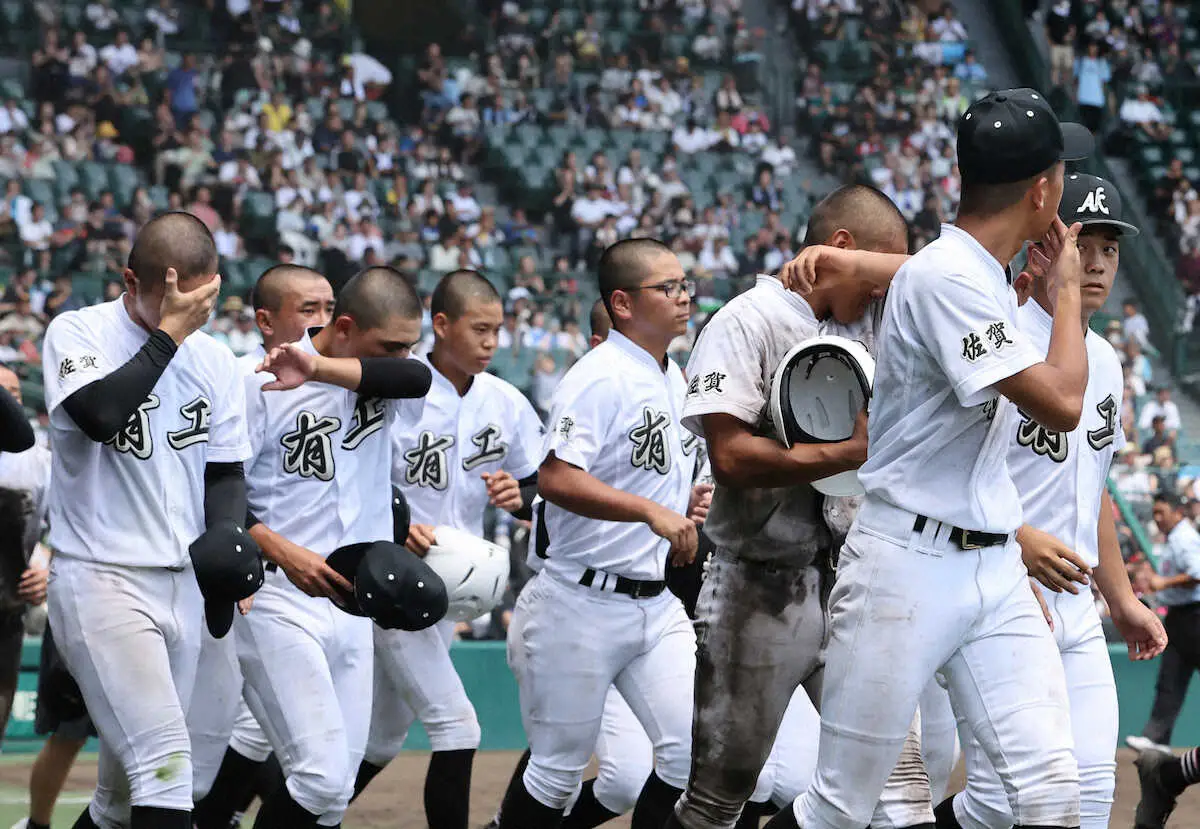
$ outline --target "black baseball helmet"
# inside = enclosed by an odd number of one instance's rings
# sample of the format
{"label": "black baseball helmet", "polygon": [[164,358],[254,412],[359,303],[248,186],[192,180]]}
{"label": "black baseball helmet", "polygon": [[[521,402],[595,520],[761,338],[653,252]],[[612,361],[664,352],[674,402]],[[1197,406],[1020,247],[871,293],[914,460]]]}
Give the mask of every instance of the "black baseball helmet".
{"label": "black baseball helmet", "polygon": [[254,594],[264,582],[264,569],[261,551],[257,544],[243,528],[232,521],[222,521],[211,526],[188,547],[195,575],[205,602],[206,625],[214,638],[222,638],[229,630],[233,622],[235,603]]}
{"label": "black baseball helmet", "polygon": [[448,610],[448,593],[442,579],[421,559],[401,545],[386,541],[345,545],[327,557],[327,564],[355,586],[352,592],[340,590],[341,609],[353,615],[370,617],[382,628],[416,631],[429,627],[442,619]]}
{"label": "black baseball helmet", "polygon": [[406,542],[409,532],[411,516],[407,500],[400,489],[393,485],[392,492],[393,539],[396,544],[403,546]]}

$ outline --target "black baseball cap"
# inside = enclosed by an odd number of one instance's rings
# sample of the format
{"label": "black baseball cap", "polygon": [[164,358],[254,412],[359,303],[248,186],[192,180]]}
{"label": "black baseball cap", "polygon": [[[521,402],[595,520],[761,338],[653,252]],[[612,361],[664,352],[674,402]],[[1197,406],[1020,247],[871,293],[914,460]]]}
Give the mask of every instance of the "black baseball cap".
{"label": "black baseball cap", "polygon": [[397,544],[403,546],[406,542],[409,532],[411,520],[410,510],[405,497],[399,488],[392,486],[393,541]]}
{"label": "black baseball cap", "polygon": [[1006,184],[1030,178],[1048,169],[1059,161],[1079,160],[1088,157],[1095,147],[1091,132],[1080,124],[1060,122],[1044,96],[1030,88],[1019,88],[993,92],[971,105],[959,120],[957,138],[958,163],[963,184]]}
{"label": "black baseball cap", "polygon": [[236,603],[254,594],[263,585],[264,571],[261,549],[243,528],[232,521],[222,521],[211,526],[188,547],[196,579],[204,598],[206,623],[210,633],[215,638],[222,638],[232,625]]}
{"label": "black baseball cap", "polygon": [[1123,205],[1120,193],[1116,186],[1106,179],[1083,173],[1071,173],[1065,177],[1063,194],[1059,209],[1059,217],[1067,226],[1079,221],[1085,227],[1096,225],[1110,226],[1120,234],[1130,236],[1138,236],[1139,228],[1122,220]]}
{"label": "black baseball cap", "polygon": [[448,608],[448,592],[442,579],[428,564],[404,547],[392,542],[380,542],[350,544],[339,548],[327,558],[326,563],[354,585],[353,593],[340,590],[341,608],[352,615],[371,617],[381,628],[417,631],[431,626],[443,618]]}

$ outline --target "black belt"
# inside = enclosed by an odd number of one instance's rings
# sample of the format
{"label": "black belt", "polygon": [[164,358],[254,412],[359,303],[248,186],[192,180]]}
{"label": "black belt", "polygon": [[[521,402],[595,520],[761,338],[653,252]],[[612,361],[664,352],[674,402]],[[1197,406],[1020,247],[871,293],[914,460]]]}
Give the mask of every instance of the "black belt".
{"label": "black belt", "polygon": [[278,565],[274,562],[267,562],[264,566],[264,570],[267,572],[276,572],[278,569]]}
{"label": "black belt", "polygon": [[[666,581],[653,581],[632,579],[621,576],[616,576],[616,584],[612,592],[625,595],[635,599],[644,597],[650,598],[660,595],[666,587]],[[603,574],[592,568],[588,568],[580,578],[579,584],[586,587],[591,587],[597,575],[603,575],[606,580],[612,577],[607,574]]]}
{"label": "black belt", "polygon": [[[967,530],[953,526],[948,539],[961,550],[971,550],[994,546],[1006,543],[1009,538],[1008,534]],[[928,520],[926,516],[918,515],[914,523],[913,531],[918,533],[922,532]]]}

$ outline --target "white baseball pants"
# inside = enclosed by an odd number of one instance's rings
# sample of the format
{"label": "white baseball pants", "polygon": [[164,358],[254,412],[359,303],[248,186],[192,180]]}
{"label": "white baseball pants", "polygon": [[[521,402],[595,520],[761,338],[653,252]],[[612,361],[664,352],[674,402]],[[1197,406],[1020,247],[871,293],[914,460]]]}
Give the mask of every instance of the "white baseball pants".
{"label": "white baseball pants", "polygon": [[913,531],[914,515],[868,498],[844,546],[830,603],[832,634],[826,656],[818,769],[811,787],[794,805],[799,824],[807,829],[861,829],[867,825],[886,780],[901,750],[920,697],[938,670],[944,675],[954,709],[980,741],[974,751],[984,751],[1004,783],[1012,813],[1019,825],[1075,827],[1079,825],[1079,773],[1072,750],[1066,682],[1057,649],[1030,588],[1015,543],[964,551],[948,542],[950,528],[930,520],[920,533]]}
{"label": "white baseball pants", "polygon": [[454,622],[442,622],[421,631],[386,630],[374,625],[374,679],[375,687],[365,759],[374,766],[384,767],[400,752],[413,722],[418,719],[422,722],[434,752],[478,749],[481,739],[481,731],[475,710],[455,669],[449,653],[454,627]]}
{"label": "white baseball pants", "polygon": [[270,743],[265,733],[243,698],[240,702],[229,744],[238,754],[256,762],[265,762],[272,752]]}
{"label": "white baseball pants", "polygon": [[654,748],[656,774],[667,784],[683,789],[689,772],[692,705],[691,689],[695,666],[695,634],[679,600],[667,590],[653,598],[636,599],[561,581],[543,571],[528,583],[518,599],[508,637],[508,660],[519,685],[522,716],[532,755],[523,779],[528,792],[543,805],[563,809],[579,785],[600,733],[602,716],[609,687],[615,685],[650,738]]}
{"label": "white baseball pants", "polygon": [[[610,688],[605,699],[599,735],[594,748],[599,769],[593,789],[597,802],[617,815],[631,812],[654,767],[654,748],[651,740],[627,702],[615,688]],[[679,688],[680,694],[690,694],[690,688]]]}
{"label": "white baseball pants", "polygon": [[243,680],[237,659],[235,633],[231,630],[221,639],[213,638],[204,626],[196,680],[192,702],[187,715],[187,724],[192,747],[193,785],[193,796],[197,802],[207,795],[218,773],[232,734],[242,695]]}
{"label": "white baseball pants", "polygon": [[52,559],[49,581],[49,614],[58,650],[76,680],[101,741],[97,788],[89,809],[93,820],[104,829],[128,824],[131,805],[190,811],[193,804],[191,750],[185,719],[196,676],[203,622],[203,601],[192,569],[139,568],[104,565],[59,555]]}
{"label": "white baseball pants", "polygon": [[[1080,829],[1108,829],[1114,795],[1116,768],[1115,754],[1118,738],[1118,702],[1114,677],[1100,618],[1089,589],[1085,588],[1078,594],[1043,592],[1054,620],[1054,637],[1059,647],[1069,696],[1075,757],[1079,766],[1080,788]],[[1010,827],[1015,823],[1003,785],[977,745],[968,748],[967,787],[955,800],[956,817],[965,829],[992,829]],[[973,735],[967,738],[973,743],[977,742]]]}
{"label": "white baseball pants", "polygon": [[345,614],[327,599],[308,597],[291,584],[281,572],[269,573],[250,614],[235,617],[238,654],[245,681],[245,701],[267,735],[284,772],[287,788],[294,801],[312,814],[320,815],[319,824],[330,827],[340,823],[353,791],[353,785],[365,748],[369,723],[373,673],[371,619]]}
{"label": "white baseball pants", "polygon": [[921,717],[921,754],[929,779],[932,802],[936,807],[945,798],[951,775],[962,753],[957,732],[956,720],[948,695],[938,675],[927,686],[920,698],[919,708]]}

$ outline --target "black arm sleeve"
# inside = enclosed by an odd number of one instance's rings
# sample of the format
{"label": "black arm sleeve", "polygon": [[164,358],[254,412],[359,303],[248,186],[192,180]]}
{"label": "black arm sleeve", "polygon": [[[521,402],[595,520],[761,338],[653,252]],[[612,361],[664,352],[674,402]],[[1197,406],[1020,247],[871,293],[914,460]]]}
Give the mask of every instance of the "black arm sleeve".
{"label": "black arm sleeve", "polygon": [[33,447],[35,443],[35,434],[22,406],[7,390],[0,389],[0,452],[23,452]]}
{"label": "black arm sleeve", "polygon": [[389,357],[378,357],[374,358],[361,358],[362,378],[356,391],[363,397],[368,397],[391,399],[424,397],[430,389],[432,378],[430,369],[419,361],[410,359]]}
{"label": "black arm sleeve", "polygon": [[532,520],[532,503],[537,494],[537,472],[519,481],[518,483],[522,500],[522,507],[510,513],[516,518],[522,520]]}
{"label": "black arm sleeve", "polygon": [[245,515],[245,520],[244,527],[248,530],[262,522],[247,508]]}
{"label": "black arm sleeve", "polygon": [[231,521],[237,524],[243,522],[247,514],[246,486],[242,462],[232,462],[216,463],[211,462],[206,464],[204,506],[206,528],[222,521]]}
{"label": "black arm sleeve", "polygon": [[64,409],[84,434],[95,442],[104,442],[115,436],[126,424],[131,416],[151,392],[177,350],[175,342],[164,331],[156,330],[137,353],[124,365],[107,375],[77,390],[61,402]]}

